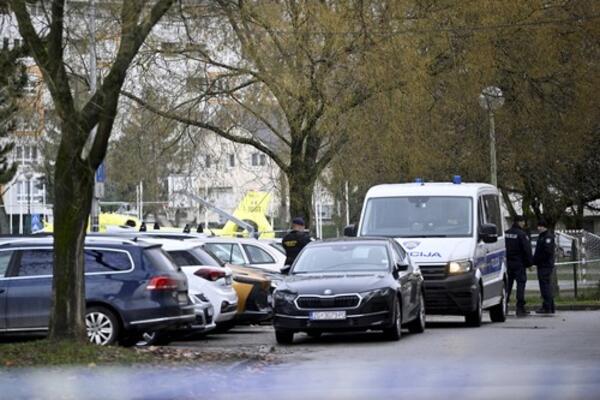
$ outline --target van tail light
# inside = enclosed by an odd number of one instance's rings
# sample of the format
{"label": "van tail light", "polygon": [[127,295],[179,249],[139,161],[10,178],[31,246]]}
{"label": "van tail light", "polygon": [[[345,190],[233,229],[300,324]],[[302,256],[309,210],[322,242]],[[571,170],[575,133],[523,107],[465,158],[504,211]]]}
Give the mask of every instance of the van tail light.
{"label": "van tail light", "polygon": [[209,281],[217,281],[218,279],[225,278],[226,276],[226,272],[221,269],[217,268],[202,268],[195,271],[194,274],[195,275]]}
{"label": "van tail light", "polygon": [[149,282],[146,288],[148,290],[173,290],[178,288],[178,281],[170,277],[166,276],[154,276]]}

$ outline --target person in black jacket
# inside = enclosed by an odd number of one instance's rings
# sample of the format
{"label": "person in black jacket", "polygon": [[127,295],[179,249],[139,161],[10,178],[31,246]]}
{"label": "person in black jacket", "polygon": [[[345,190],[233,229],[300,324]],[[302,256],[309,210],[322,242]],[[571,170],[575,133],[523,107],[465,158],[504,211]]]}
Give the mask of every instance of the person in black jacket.
{"label": "person in black jacket", "polygon": [[294,261],[300,252],[311,240],[309,234],[305,230],[305,224],[303,218],[297,217],[292,220],[292,230],[281,240],[286,253],[286,257],[285,266],[290,266]]}
{"label": "person in black jacket", "polygon": [[533,260],[531,248],[531,244],[529,238],[524,230],[525,220],[523,216],[515,216],[512,227],[505,232],[505,238],[508,280],[507,297],[507,301],[510,301],[510,297],[515,280],[517,288],[516,293],[516,316],[525,316],[529,314],[525,307],[525,289],[527,278],[526,269],[533,265]]}
{"label": "person in black jacket", "polygon": [[548,230],[548,226],[545,220],[541,219],[538,222],[538,228],[539,234],[534,255],[534,263],[537,267],[537,272],[541,294],[543,301],[542,307],[536,311],[536,313],[545,314],[551,314],[555,312],[555,308],[551,280],[554,265],[555,249],[555,239],[553,233]]}

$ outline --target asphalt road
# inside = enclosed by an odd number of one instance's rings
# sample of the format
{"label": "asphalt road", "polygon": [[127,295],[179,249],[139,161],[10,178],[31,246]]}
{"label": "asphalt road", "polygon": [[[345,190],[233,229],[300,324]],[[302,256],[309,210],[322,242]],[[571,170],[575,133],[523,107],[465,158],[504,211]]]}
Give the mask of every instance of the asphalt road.
{"label": "asphalt road", "polygon": [[[222,349],[226,351],[242,348],[272,352],[281,362],[269,365],[238,362],[230,365],[203,365],[175,369],[163,368],[129,370],[61,371],[40,371],[0,374],[0,387],[15,398],[35,398],[32,391],[23,391],[28,387],[44,388],[45,399],[64,392],[65,382],[71,384],[68,392],[81,399],[120,398],[158,399],[176,398],[185,399],[372,399],[395,398],[428,399],[442,398],[471,399],[600,399],[600,311],[562,312],[554,316],[510,317],[505,323],[495,324],[487,322],[480,328],[465,328],[460,318],[446,317],[430,318],[425,334],[405,334],[399,342],[387,342],[377,333],[326,335],[317,340],[299,334],[294,346],[277,346],[271,327],[242,327],[222,335],[213,335],[199,341],[175,343],[177,347]],[[45,383],[34,381],[41,376]]]}

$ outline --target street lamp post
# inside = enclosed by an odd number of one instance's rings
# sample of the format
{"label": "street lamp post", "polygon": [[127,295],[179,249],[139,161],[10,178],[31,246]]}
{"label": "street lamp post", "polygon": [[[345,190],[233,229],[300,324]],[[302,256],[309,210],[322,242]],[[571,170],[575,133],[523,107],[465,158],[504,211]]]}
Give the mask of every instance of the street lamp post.
{"label": "street lamp post", "polygon": [[489,86],[482,90],[481,94],[479,96],[479,102],[482,108],[489,112],[488,113],[490,126],[490,159],[491,181],[492,185],[497,186],[497,171],[496,148],[495,124],[494,111],[500,108],[505,102],[502,91],[500,88],[493,86]]}
{"label": "street lamp post", "polygon": [[26,213],[29,223],[29,227],[31,227],[31,180],[33,176],[33,174],[31,171],[27,171],[24,176],[26,180],[27,190],[27,215]]}

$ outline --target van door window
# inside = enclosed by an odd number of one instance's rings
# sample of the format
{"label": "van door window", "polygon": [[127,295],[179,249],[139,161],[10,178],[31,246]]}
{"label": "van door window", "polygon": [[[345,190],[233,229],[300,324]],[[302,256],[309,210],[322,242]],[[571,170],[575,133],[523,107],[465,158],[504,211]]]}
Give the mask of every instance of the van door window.
{"label": "van door window", "polygon": [[496,225],[498,234],[498,238],[499,237],[503,236],[503,230],[501,213],[498,198],[498,196],[494,195],[485,195],[482,197],[485,216],[485,222]]}
{"label": "van door window", "polygon": [[35,249],[37,250],[25,250],[21,252],[21,257],[18,268],[17,276],[51,276],[53,272],[53,251],[51,250]]}

